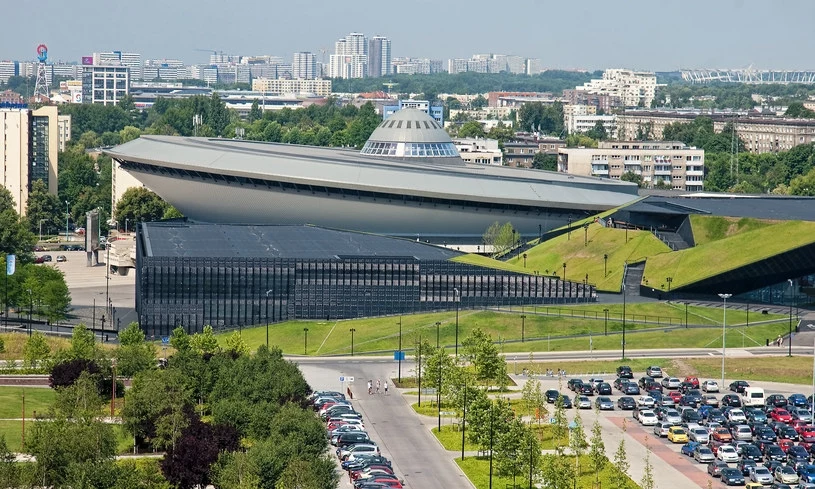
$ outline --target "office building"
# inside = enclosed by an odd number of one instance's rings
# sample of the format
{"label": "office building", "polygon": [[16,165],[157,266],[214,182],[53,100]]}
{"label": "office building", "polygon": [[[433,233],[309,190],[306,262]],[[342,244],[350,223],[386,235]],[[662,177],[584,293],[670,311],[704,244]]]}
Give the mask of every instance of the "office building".
{"label": "office building", "polygon": [[273,79],[260,78],[252,80],[252,91],[274,94],[313,94],[322,97],[326,97],[331,95],[332,87],[332,81],[320,79]]}
{"label": "office building", "polygon": [[605,95],[617,100],[624,107],[650,107],[655,96],[656,84],[656,75],[652,72],[639,72],[623,69],[608,69],[604,71],[602,79],[594,79],[575,89],[577,91],[595,95]]}
{"label": "office building", "polygon": [[0,176],[0,183],[11,192],[16,210],[20,215],[26,215],[29,192],[35,180],[43,180],[51,194],[56,195],[58,190],[58,155],[60,144],[60,125],[56,106],[44,106],[34,110],[24,108],[0,109],[0,159],[4,170]]}
{"label": "office building", "polygon": [[7,83],[10,78],[14,76],[19,76],[19,66],[18,62],[14,61],[0,61],[0,83]]}
{"label": "office building", "polygon": [[535,75],[539,74],[544,71],[540,59],[534,58],[526,59],[525,66],[525,73],[528,75]]}
{"label": "office building", "polygon": [[558,148],[558,171],[572,175],[585,176],[592,176],[617,180],[625,173],[633,173],[641,177],[644,185],[649,188],[660,187],[686,191],[703,191],[704,165],[704,150],[690,147],[680,142],[600,141],[597,148]]}
{"label": "office building", "polygon": [[293,54],[292,71],[292,78],[302,80],[310,80],[318,78],[316,59],[315,54],[310,52],[297,52]]}
{"label": "office building", "polygon": [[657,111],[629,111],[617,117],[621,138],[632,139],[644,128],[650,129],[650,137],[658,140],[662,139],[665,125],[676,123],[690,123],[697,117],[703,116],[713,120],[714,131],[720,132],[729,124],[735,123],[736,134],[744,143],[747,151],[754,153],[775,153],[781,151],[787,151],[798,145],[815,143],[815,119],[795,119],[775,117],[758,117],[727,113],[703,113],[697,110],[688,112],[668,111]]}
{"label": "office building", "polygon": [[107,105],[117,105],[120,99],[129,93],[130,81],[130,68],[125,66],[105,65],[85,65],[83,68],[82,83],[83,91],[83,102]]}
{"label": "office building", "polygon": [[434,60],[427,58],[417,58],[404,57],[400,58],[393,58],[391,65],[391,72],[397,74],[429,74],[440,73],[444,71],[443,66],[443,62],[440,60]]}
{"label": "office building", "polygon": [[375,36],[369,40],[368,55],[368,67],[367,76],[372,77],[378,77],[390,75],[392,72],[391,40],[385,37],[379,36]]}
{"label": "office building", "polygon": [[143,79],[141,54],[118,51],[111,51],[109,52],[92,53],[92,65],[111,65],[128,67],[128,79]]}

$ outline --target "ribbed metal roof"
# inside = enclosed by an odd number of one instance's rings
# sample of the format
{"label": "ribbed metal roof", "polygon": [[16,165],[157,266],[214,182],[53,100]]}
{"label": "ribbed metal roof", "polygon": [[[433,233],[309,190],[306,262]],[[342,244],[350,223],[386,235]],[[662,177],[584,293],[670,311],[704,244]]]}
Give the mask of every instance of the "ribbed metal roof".
{"label": "ribbed metal roof", "polygon": [[450,136],[435,120],[422,110],[410,108],[406,108],[398,111],[382,122],[374,131],[368,140],[370,142],[418,142],[441,143],[452,143]]}

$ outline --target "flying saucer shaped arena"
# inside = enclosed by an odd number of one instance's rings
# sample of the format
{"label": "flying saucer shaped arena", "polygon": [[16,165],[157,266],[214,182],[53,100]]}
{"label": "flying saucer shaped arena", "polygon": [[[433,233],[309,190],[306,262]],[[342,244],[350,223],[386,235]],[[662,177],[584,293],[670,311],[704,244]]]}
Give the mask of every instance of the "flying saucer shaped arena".
{"label": "flying saucer shaped arena", "polygon": [[361,150],[319,147],[238,140],[161,136],[145,136],[106,151],[125,170],[178,209],[191,221],[230,224],[310,224],[386,235],[455,240],[478,239],[493,222],[510,222],[523,236],[534,236],[576,220],[629,202],[637,198],[637,185],[618,181],[535,170],[468,164],[462,160],[449,136],[437,122],[419,109],[402,109],[380,124]]}

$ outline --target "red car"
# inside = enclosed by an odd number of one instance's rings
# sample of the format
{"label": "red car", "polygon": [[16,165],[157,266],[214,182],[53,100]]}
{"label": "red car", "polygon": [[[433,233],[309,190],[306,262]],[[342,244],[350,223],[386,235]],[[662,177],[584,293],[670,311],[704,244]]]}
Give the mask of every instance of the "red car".
{"label": "red car", "polygon": [[697,389],[700,387],[700,383],[698,378],[694,376],[687,376],[684,380],[684,382],[689,383],[693,385],[693,388]]}
{"label": "red car", "polygon": [[784,438],[785,439],[778,439],[777,444],[782,450],[786,453],[789,448],[795,444],[792,440]]}
{"label": "red car", "polygon": [[679,402],[682,396],[682,393],[678,391],[674,390],[672,390],[667,394],[675,403]]}
{"label": "red car", "polygon": [[361,469],[349,471],[349,475],[352,482],[360,478],[360,477],[367,476],[366,479],[375,478],[381,475],[392,475],[394,474],[393,470],[389,467],[384,465],[371,465]]}
{"label": "red car", "polygon": [[803,442],[811,443],[815,442],[815,426],[809,425],[801,425],[797,427],[796,426],[796,430]]}
{"label": "red car", "polygon": [[786,409],[780,408],[774,408],[769,415],[771,419],[777,422],[789,423],[792,421],[792,417]]}
{"label": "red car", "polygon": [[723,427],[715,429],[711,436],[712,439],[718,442],[723,443],[727,443],[732,442],[733,439],[732,435],[728,429]]}

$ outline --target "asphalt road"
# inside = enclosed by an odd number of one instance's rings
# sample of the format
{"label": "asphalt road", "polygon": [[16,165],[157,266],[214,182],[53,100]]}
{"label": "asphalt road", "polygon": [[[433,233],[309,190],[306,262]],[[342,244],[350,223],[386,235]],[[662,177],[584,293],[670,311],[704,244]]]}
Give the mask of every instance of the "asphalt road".
{"label": "asphalt road", "polygon": [[[396,365],[392,359],[291,359],[298,364],[313,389],[332,389],[345,391],[349,386],[353,393],[355,409],[363,414],[363,421],[372,439],[379,445],[383,455],[392,461],[395,473],[406,482],[407,487],[420,488],[471,489],[472,485],[453,461],[453,456],[446,451],[426,428],[403,397],[391,387],[389,394],[367,395],[367,380],[388,379],[397,377]],[[340,383],[339,376],[354,377],[354,384]],[[407,375],[408,369],[403,361],[402,375]]]}

